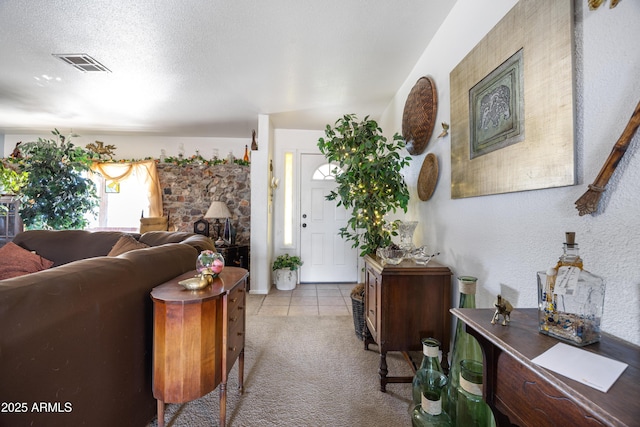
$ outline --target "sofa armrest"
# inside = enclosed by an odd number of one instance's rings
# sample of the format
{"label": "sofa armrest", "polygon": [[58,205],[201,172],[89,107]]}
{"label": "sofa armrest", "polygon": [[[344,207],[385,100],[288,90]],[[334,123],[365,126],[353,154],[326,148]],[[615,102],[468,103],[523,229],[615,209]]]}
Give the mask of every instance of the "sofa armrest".
{"label": "sofa armrest", "polygon": [[134,264],[137,271],[144,276],[144,280],[157,285],[165,282],[183,273],[191,270],[195,270],[197,257],[199,253],[192,246],[176,243],[169,243],[163,245],[129,251],[118,256],[117,258],[126,259]]}

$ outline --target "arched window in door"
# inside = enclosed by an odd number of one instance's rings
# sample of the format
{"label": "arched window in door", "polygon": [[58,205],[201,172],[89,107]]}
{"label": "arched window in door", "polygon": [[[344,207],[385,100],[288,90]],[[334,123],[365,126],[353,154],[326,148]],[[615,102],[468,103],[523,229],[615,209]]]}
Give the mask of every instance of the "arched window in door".
{"label": "arched window in door", "polygon": [[341,174],[343,171],[339,166],[333,163],[325,163],[317,168],[314,172],[312,178],[314,180],[335,180],[335,176]]}

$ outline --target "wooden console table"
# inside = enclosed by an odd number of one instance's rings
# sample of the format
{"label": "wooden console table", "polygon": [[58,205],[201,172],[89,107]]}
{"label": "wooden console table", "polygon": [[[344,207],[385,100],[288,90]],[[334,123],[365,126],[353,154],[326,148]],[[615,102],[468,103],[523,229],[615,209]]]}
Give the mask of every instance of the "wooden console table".
{"label": "wooden console table", "polygon": [[452,313],[466,323],[466,331],[477,338],[484,353],[484,379],[483,392],[485,400],[492,409],[499,426],[517,425],[522,426],[638,426],[640,418],[640,347],[603,333],[601,342],[583,347],[584,350],[623,362],[629,365],[607,393],[602,392],[536,365],[531,360],[560,342],[554,338],[538,333],[537,309],[516,309],[511,315],[511,323],[507,326],[490,324],[494,309],[452,309]]}
{"label": "wooden console table", "polygon": [[239,390],[243,390],[244,353],[246,308],[246,292],[247,270],[236,267],[225,267],[219,277],[209,286],[202,290],[192,291],[184,289],[178,282],[196,275],[195,271],[183,274],[153,289],[151,295],[154,307],[153,366],[153,395],[158,401],[158,426],[163,427],[165,403],[182,403],[202,397],[220,385],[220,426],[226,426],[226,387],[228,375],[237,358],[239,362]]}
{"label": "wooden console table", "polygon": [[365,313],[366,323],[373,338],[364,341],[365,350],[372,343],[377,343],[380,355],[379,375],[380,379],[380,391],[385,392],[387,383],[411,382],[413,377],[389,377],[385,354],[390,351],[401,351],[414,370],[415,365],[408,355],[409,351],[422,351],[422,338],[434,337],[440,341],[442,350],[443,368],[447,370],[446,360],[449,349],[450,334],[451,282],[451,271],[446,267],[434,261],[425,266],[416,265],[413,261],[404,261],[398,265],[383,264],[379,258],[368,255],[364,257],[365,265]]}

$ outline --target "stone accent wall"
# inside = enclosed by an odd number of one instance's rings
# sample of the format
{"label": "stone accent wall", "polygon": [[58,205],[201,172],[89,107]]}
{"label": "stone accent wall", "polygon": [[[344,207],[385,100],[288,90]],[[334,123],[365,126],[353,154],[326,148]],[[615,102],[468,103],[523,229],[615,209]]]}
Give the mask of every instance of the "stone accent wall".
{"label": "stone accent wall", "polygon": [[[163,207],[164,215],[170,214],[170,228],[179,231],[186,231],[193,232],[193,223],[203,217],[212,201],[218,200],[226,203],[232,215],[231,220],[232,225],[236,230],[236,245],[248,245],[250,240],[250,167],[236,164],[204,165],[197,165],[193,164],[181,166],[167,163],[158,163],[157,167],[160,181],[163,192]],[[211,226],[212,237],[215,237],[215,228]]]}

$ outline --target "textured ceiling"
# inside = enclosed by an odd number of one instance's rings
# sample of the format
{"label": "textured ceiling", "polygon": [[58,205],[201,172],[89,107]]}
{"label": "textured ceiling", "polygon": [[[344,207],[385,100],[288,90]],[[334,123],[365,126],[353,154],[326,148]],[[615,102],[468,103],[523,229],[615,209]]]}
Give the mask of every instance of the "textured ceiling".
{"label": "textured ceiling", "polygon": [[[269,114],[276,128],[321,129],[346,112],[378,117],[407,76],[455,2],[436,0],[269,0],[164,0],[0,0],[0,133],[30,133],[57,129],[81,133],[248,137],[257,124],[257,114]],[[112,73],[82,73],[51,54],[69,54],[86,53],[105,65]]]}

